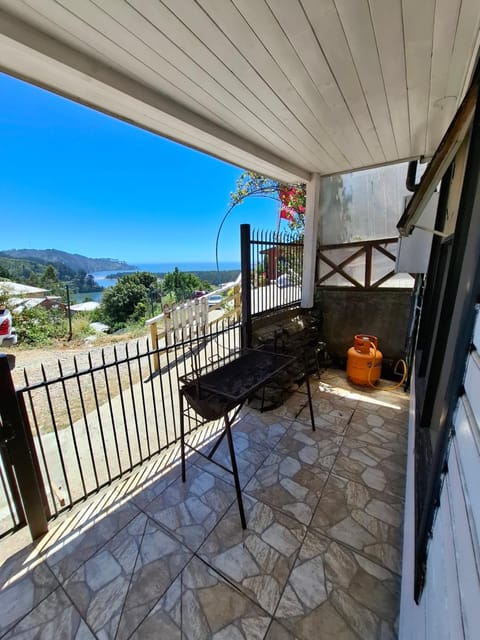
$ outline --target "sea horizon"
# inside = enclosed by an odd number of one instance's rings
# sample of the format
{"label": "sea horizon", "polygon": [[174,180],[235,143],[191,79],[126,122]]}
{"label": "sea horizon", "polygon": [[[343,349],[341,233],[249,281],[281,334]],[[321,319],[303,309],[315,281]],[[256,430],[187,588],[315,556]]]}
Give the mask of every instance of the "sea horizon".
{"label": "sea horizon", "polygon": [[[201,261],[197,262],[179,261],[177,262],[141,263],[143,262],[135,263],[139,271],[150,271],[158,273],[163,273],[172,272],[177,267],[182,271],[186,271],[190,270],[195,271],[217,271],[216,263],[213,261]],[[219,262],[219,271],[225,270],[240,269],[240,261],[223,261]]]}

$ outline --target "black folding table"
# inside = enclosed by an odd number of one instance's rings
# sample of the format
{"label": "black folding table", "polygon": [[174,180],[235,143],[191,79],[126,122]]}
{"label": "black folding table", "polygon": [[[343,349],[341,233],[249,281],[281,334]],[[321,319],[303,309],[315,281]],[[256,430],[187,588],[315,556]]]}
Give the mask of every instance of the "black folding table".
{"label": "black folding table", "polygon": [[[255,349],[245,349],[234,356],[215,362],[201,369],[180,377],[180,413],[182,480],[186,481],[185,447],[187,446],[220,467],[233,475],[242,526],[245,530],[246,523],[239,478],[231,430],[231,426],[246,400],[257,390],[268,385],[282,371],[296,361],[295,356]],[[224,430],[208,454],[185,442],[185,401],[202,418],[201,425],[217,419],[224,418]],[[213,459],[213,455],[226,435],[227,439],[232,468],[228,468]],[[307,391],[312,428],[315,429],[309,381],[306,374]],[[233,417],[228,416],[234,410]]]}

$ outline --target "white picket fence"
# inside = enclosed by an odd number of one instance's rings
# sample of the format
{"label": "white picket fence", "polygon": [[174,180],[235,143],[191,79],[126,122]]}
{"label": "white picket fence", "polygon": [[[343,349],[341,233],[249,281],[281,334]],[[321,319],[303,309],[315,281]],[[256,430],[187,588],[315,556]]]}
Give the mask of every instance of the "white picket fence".
{"label": "white picket fence", "polygon": [[[240,286],[236,283],[234,286],[230,285],[202,297],[183,303],[165,306],[163,313],[146,321],[146,325],[150,326],[150,331],[153,350],[159,349],[161,339],[164,339],[166,347],[180,341],[191,339],[208,334],[213,323],[217,324],[222,319],[234,316],[238,319],[240,318]],[[211,294],[222,294],[226,291],[232,291],[231,295],[222,296],[222,301],[214,305],[209,305],[208,299]],[[160,365],[159,356],[157,352],[153,357],[154,371],[160,371]]]}
{"label": "white picket fence", "polygon": [[193,338],[206,333],[208,326],[208,319],[209,313],[208,300],[203,297],[177,305],[167,306],[164,309],[164,333],[166,345],[170,345],[183,339]]}

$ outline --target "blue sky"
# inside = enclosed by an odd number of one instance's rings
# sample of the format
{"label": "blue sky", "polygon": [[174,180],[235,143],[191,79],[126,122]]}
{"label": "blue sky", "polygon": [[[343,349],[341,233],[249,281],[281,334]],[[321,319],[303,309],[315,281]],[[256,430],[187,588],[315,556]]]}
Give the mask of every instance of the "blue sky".
{"label": "blue sky", "polygon": [[[2,218],[0,250],[28,248],[42,249],[53,248],[93,257],[110,257],[134,262],[215,262],[215,237],[241,169],[157,136],[0,73],[0,191]],[[223,228],[219,244],[219,262],[239,259],[239,225],[248,222],[255,228],[272,229],[276,228],[278,205],[269,199],[251,199],[233,210]]]}

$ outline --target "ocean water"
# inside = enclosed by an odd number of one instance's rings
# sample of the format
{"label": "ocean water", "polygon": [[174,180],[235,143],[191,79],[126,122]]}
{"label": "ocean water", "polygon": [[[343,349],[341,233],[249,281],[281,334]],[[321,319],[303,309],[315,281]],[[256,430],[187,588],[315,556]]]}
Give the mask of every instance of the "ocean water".
{"label": "ocean water", "polygon": [[[173,272],[176,266],[182,271],[216,271],[216,264],[213,262],[183,262],[179,261],[174,263],[136,263],[137,271],[148,271],[154,273],[164,273]],[[107,276],[113,273],[135,273],[131,270],[111,270],[94,272],[92,274],[96,282],[103,287],[110,287],[116,284],[117,280],[107,278]],[[240,270],[240,263],[237,261],[226,262],[222,260],[219,264],[219,270],[231,270],[236,269]]]}
{"label": "ocean water", "polygon": [[71,302],[72,305],[84,302],[86,297],[87,299],[97,302],[101,302],[102,295],[103,291],[95,291],[91,292],[74,293],[70,294]]}

